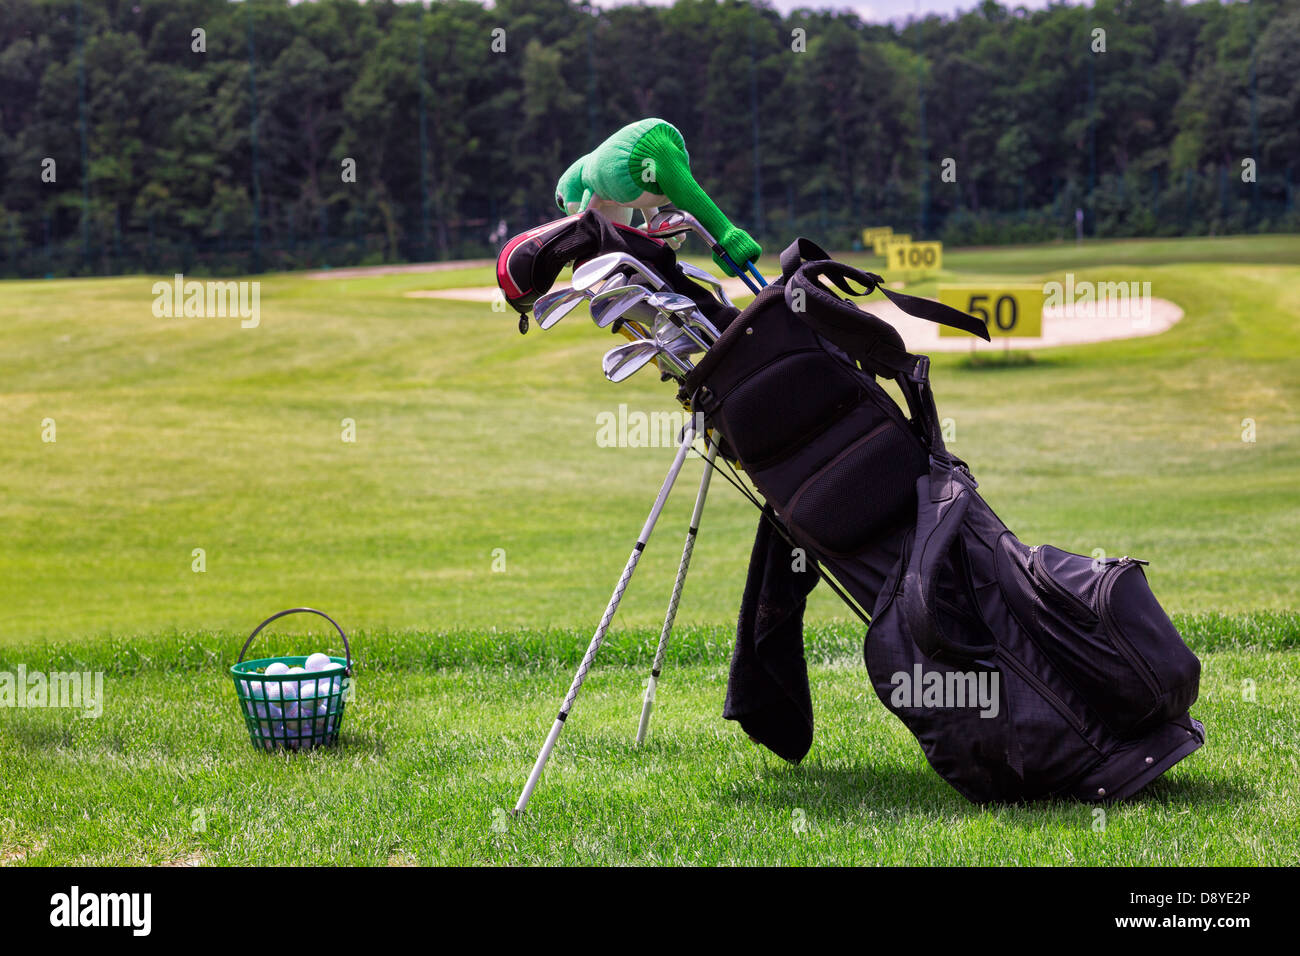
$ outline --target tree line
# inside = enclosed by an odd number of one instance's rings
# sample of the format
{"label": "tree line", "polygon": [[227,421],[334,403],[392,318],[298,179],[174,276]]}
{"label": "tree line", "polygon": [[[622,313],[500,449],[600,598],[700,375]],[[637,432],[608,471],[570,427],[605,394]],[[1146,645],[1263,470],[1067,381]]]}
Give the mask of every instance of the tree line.
{"label": "tree line", "polygon": [[566,165],[627,121],[662,116],[683,130],[697,177],[729,216],[773,247],[801,233],[842,248],[865,226],[884,225],[957,244],[1032,241],[1070,236],[1172,235],[1300,229],[1295,193],[1300,151],[1300,6],[1291,0],[1239,3],[1114,0],[1028,11],[988,1],[965,15],[872,25],[847,12],[777,12],[760,4],[707,0],[601,9],[565,0],[405,2],[345,0],[0,0],[0,275],[192,271],[215,273],[493,254],[502,221],[510,234],[555,216],[553,184]]}

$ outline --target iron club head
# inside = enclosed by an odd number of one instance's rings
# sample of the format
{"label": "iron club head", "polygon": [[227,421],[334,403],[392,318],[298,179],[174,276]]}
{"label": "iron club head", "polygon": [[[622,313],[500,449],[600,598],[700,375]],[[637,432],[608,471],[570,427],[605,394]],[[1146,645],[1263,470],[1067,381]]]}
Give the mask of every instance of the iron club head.
{"label": "iron club head", "polygon": [[735,308],[734,304],[726,293],[721,281],[705,270],[686,262],[679,262],[678,264],[682,271],[687,277],[703,283],[711,287],[715,295],[724,305]]}
{"label": "iron club head", "polygon": [[[642,285],[622,285],[611,288],[607,286],[591,297],[590,309],[593,320],[598,327],[603,328],[609,327],[627,312],[645,301],[651,292]],[[641,309],[639,318],[654,318],[655,311],[648,307]]]}
{"label": "iron club head", "polygon": [[537,299],[534,305],[534,315],[540,328],[545,330],[554,326],[580,303],[590,297],[584,290],[562,289],[547,293]]}
{"label": "iron club head", "polygon": [[650,363],[664,350],[652,340],[638,340],[623,343],[609,350],[602,359],[602,368],[607,380],[616,383],[622,382]]}
{"label": "iron club head", "polygon": [[665,282],[647,266],[630,254],[619,252],[614,252],[602,255],[588,261],[573,270],[571,285],[574,290],[587,290],[608,279],[616,272],[630,270],[640,278],[643,284],[653,289],[661,289]]}

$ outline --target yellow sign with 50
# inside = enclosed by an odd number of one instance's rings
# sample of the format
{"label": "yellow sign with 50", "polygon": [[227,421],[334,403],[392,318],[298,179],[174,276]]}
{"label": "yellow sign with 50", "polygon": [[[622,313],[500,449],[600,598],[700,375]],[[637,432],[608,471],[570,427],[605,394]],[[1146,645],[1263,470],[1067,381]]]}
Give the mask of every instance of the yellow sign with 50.
{"label": "yellow sign with 50", "polygon": [[[940,302],[972,315],[985,323],[991,338],[1038,337],[1042,336],[1042,314],[1045,297],[1042,287],[1034,286],[939,286],[938,297]],[[957,336],[967,334],[960,330],[939,326],[939,336]]]}

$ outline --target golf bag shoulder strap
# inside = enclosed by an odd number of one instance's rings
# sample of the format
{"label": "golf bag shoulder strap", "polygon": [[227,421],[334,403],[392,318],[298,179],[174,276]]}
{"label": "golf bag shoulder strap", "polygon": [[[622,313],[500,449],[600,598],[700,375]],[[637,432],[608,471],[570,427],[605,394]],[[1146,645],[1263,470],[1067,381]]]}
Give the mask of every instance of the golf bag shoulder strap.
{"label": "golf bag shoulder strap", "polygon": [[[893,326],[832,293],[819,279],[823,274],[848,295],[866,295],[876,287],[874,278],[851,267],[827,259],[807,262],[797,268],[784,283],[784,293],[788,309],[817,333],[841,349],[871,373],[889,378],[908,373],[916,365],[916,357],[907,352],[901,337]],[[866,287],[858,293],[847,284],[846,277],[854,279]]]}
{"label": "golf bag shoulder strap", "polygon": [[[866,364],[863,354],[870,356],[875,340],[883,340],[887,345],[884,355],[902,349],[902,339],[889,323],[862,311],[854,304],[836,296],[820,281],[827,278],[841,291],[850,296],[866,295],[878,290],[903,312],[918,318],[967,332],[988,340],[989,334],[985,324],[972,316],[936,301],[891,290],[884,286],[882,277],[827,258],[809,259],[809,255],[824,254],[817,245],[800,238],[782,254],[783,269],[793,266],[793,270],[785,280],[787,301],[796,312],[794,298],[801,294],[807,305],[805,318],[816,330]],[[893,355],[895,362],[884,366],[890,375],[906,370],[897,363],[903,356]],[[863,291],[856,291],[849,280],[861,286]],[[795,260],[805,259],[803,264],[795,266]]]}
{"label": "golf bag shoulder strap", "polygon": [[780,259],[783,281],[788,281],[805,261],[830,260],[830,256],[822,247],[807,238],[801,237],[792,242],[782,253]]}

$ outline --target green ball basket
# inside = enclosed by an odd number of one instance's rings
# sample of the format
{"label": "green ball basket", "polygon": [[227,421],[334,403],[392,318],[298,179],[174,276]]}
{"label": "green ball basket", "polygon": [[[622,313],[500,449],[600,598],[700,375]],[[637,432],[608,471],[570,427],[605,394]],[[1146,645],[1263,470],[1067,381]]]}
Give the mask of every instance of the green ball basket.
{"label": "green ball basket", "polygon": [[[305,750],[337,744],[352,675],[350,649],[346,636],[339,624],[323,612],[312,608],[298,607],[278,612],[258,625],[242,648],[237,663],[230,668],[240,706],[254,747],[263,750]],[[332,666],[309,674],[265,675],[264,670],[277,661],[290,667],[306,665],[307,656],[293,656],[243,660],[255,637],[269,624],[282,617],[296,613],[311,613],[326,619],[339,632],[345,650],[346,658],[331,657]]]}

